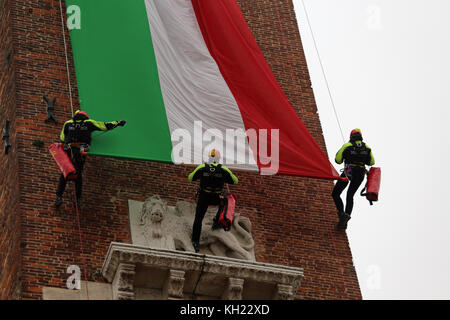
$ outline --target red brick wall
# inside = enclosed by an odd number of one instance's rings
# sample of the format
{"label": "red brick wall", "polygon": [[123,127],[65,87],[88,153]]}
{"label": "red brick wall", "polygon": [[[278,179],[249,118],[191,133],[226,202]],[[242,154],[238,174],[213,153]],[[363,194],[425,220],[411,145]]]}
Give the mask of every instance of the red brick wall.
{"label": "red brick wall", "polygon": [[4,143],[0,139],[0,299],[14,299],[20,297],[20,215],[18,211],[19,192],[17,147],[15,113],[15,106],[14,57],[11,28],[10,1],[0,1],[0,134],[2,137],[2,132],[7,120],[11,121],[10,128],[10,138],[12,146],[7,156],[4,152]]}
{"label": "red brick wall", "polygon": [[[76,218],[72,205],[73,186],[69,185],[60,210],[52,208],[59,173],[46,149],[57,139],[62,123],[70,117],[63,43],[59,14],[59,2],[55,0],[11,0],[16,53],[17,103],[16,119],[17,123],[20,171],[20,210],[22,221],[22,264],[23,268],[22,297],[26,299],[38,299],[42,297],[42,286],[65,287],[66,269],[71,264],[82,265]],[[297,297],[303,299],[360,299],[361,295],[346,235],[333,229],[338,219],[331,199],[332,182],[284,176],[266,177],[237,171],[241,184],[231,189],[238,194],[238,209],[252,220],[258,261],[304,267],[305,277]],[[190,168],[142,161],[90,156],[87,162],[84,177],[84,206],[80,216],[89,281],[100,280],[95,274],[101,267],[110,241],[130,242],[127,200],[132,199],[142,201],[149,195],[160,194],[172,205],[179,200],[192,200],[197,186],[186,181]],[[323,149],[325,145],[291,1],[238,0],[251,29],[274,73],[291,102]],[[58,98],[56,111],[60,125],[45,124],[46,108],[42,100],[43,93]],[[67,36],[72,86],[75,82],[70,43]],[[44,141],[45,147],[41,149],[31,144],[36,139]],[[79,105],[75,86],[74,91],[75,107]]]}

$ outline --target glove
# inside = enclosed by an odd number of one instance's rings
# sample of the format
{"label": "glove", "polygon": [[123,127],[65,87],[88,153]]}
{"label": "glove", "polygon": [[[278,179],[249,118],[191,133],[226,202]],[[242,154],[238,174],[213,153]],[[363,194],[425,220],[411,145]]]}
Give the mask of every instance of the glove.
{"label": "glove", "polygon": [[123,126],[122,127],[126,124],[126,121],[124,120],[120,120],[117,125],[119,126]]}

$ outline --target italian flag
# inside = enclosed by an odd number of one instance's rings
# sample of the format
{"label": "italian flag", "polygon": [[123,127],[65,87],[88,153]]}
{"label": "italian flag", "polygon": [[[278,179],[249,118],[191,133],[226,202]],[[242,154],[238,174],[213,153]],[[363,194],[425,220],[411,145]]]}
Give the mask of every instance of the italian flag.
{"label": "italian flag", "polygon": [[[221,150],[222,162],[229,167],[262,172],[271,165],[270,161],[278,161],[275,173],[337,180],[338,174],[293,109],[272,73],[249,28],[235,0],[66,0],[68,20],[80,18],[80,28],[71,29],[70,34],[81,107],[95,120],[106,121],[127,119],[127,126],[93,138],[92,154],[167,162],[176,162],[174,156],[182,154],[189,164],[203,163],[210,148]],[[232,143],[226,136],[231,132],[243,133],[242,143]],[[72,12],[78,12],[79,16],[72,16]],[[73,10],[75,5],[81,10]],[[183,136],[190,135],[190,140]]]}

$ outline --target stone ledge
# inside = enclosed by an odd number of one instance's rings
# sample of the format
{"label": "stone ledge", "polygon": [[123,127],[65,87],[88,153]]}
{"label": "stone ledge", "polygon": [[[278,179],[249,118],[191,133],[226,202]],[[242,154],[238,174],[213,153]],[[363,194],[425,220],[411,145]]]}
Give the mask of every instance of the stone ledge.
{"label": "stone ledge", "polygon": [[[45,285],[43,288],[43,300],[87,300],[89,295],[89,300],[111,300],[113,299],[111,287],[111,284],[102,283],[90,282],[81,281],[81,288],[78,290],[72,290],[64,288],[46,287]],[[88,286],[88,290],[86,290],[86,286]]]}
{"label": "stone ledge", "polygon": [[[122,278],[119,288],[113,285],[113,297],[123,297],[125,292],[121,292],[120,287],[125,287],[129,293],[131,288],[144,288],[161,290],[165,289],[166,294],[161,294],[162,299],[171,298],[171,290],[167,291],[167,284],[174,281],[173,274],[178,274],[177,283],[183,287],[176,289],[173,298],[180,298],[180,289],[184,298],[192,299],[201,297],[220,298],[227,298],[226,294],[230,283],[236,279],[242,279],[243,284],[241,293],[234,291],[233,296],[245,299],[270,299],[275,298],[292,299],[299,287],[303,276],[303,269],[272,264],[242,260],[224,257],[213,256],[195,253],[163,249],[155,249],[141,246],[112,242],[110,246],[102,268],[102,274],[109,283],[117,282],[117,273],[125,266],[135,266],[135,273]],[[128,295],[128,298],[140,298]],[[285,292],[291,292],[288,296]]]}

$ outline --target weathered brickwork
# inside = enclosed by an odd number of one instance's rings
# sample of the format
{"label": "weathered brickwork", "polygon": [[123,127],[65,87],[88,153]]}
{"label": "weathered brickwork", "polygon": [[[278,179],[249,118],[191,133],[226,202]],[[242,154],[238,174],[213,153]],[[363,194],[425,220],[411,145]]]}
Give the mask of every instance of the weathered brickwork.
{"label": "weathered brickwork", "polygon": [[5,153],[4,143],[0,139],[0,299],[15,299],[20,297],[20,215],[18,211],[19,196],[18,173],[18,165],[15,112],[15,103],[14,54],[13,50],[10,5],[10,1],[0,1],[0,132],[1,136],[7,120],[10,120],[10,139],[12,146],[7,155]]}
{"label": "weathered brickwork", "polygon": [[[12,32],[14,49],[16,110],[15,115],[15,150],[19,166],[18,189],[14,201],[19,202],[11,230],[21,230],[21,262],[9,266],[22,274],[21,297],[25,299],[42,299],[42,286],[65,287],[67,266],[74,264],[82,266],[77,220],[72,204],[73,186],[69,184],[61,209],[52,208],[59,173],[46,149],[56,140],[63,122],[71,116],[59,6],[59,0],[9,0],[11,8],[10,23],[4,27]],[[257,261],[304,267],[305,278],[297,295],[297,299],[360,299],[361,295],[346,234],[335,230],[337,218],[330,194],[334,183],[328,181],[282,176],[265,177],[245,172],[237,172],[241,184],[231,188],[238,195],[238,211],[252,219]],[[187,176],[192,168],[135,160],[89,156],[85,169],[83,208],[80,215],[88,278],[92,281],[102,281],[96,272],[101,268],[110,241],[130,242],[127,199],[143,201],[147,195],[158,194],[169,200],[169,205],[174,205],[177,200],[193,200],[196,185],[188,183]],[[288,0],[238,0],[246,20],[277,79],[293,106],[324,151],[325,145],[292,2]],[[42,99],[43,94],[57,98],[56,115],[60,125],[46,124],[46,106]],[[75,75],[69,38],[66,30],[71,78],[75,107],[79,106]],[[44,142],[43,149],[32,144],[37,139]],[[11,296],[12,289],[8,289],[2,296]],[[1,280],[16,283],[19,280],[5,280],[3,274]],[[108,121],[118,119],[97,119]]]}

